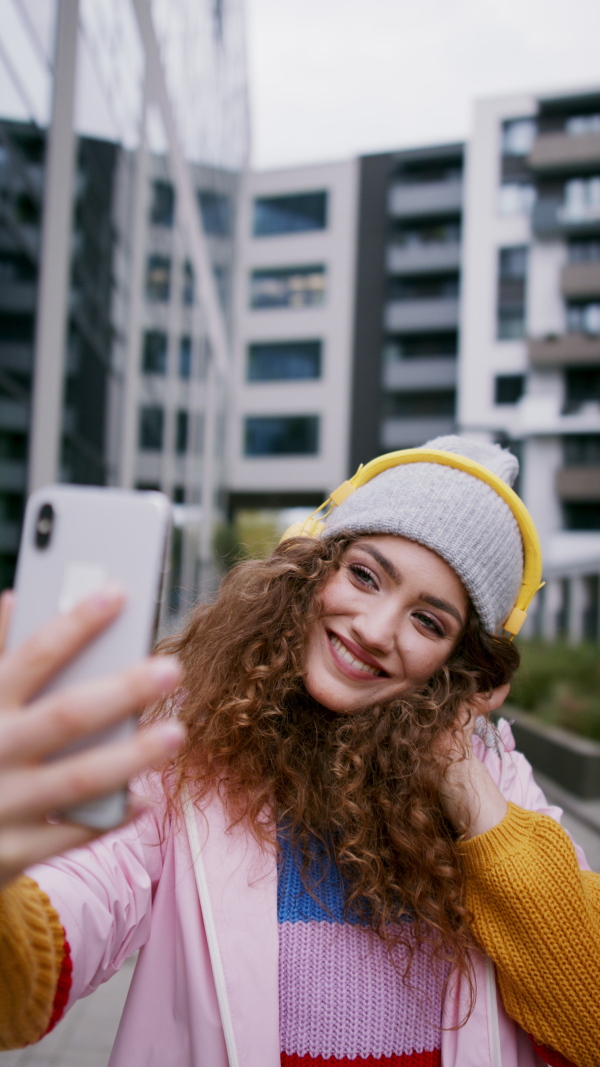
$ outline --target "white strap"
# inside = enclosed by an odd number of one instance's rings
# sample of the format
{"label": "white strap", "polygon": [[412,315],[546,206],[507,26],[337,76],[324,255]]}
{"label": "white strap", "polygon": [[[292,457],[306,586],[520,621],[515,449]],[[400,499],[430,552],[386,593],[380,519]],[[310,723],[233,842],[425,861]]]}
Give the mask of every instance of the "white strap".
{"label": "white strap", "polygon": [[486,993],[486,1001],[491,1052],[491,1061],[492,1067],[502,1067],[502,1063],[498,1009],[497,991],[494,962],[487,956],[485,963],[486,971],[485,975]]}

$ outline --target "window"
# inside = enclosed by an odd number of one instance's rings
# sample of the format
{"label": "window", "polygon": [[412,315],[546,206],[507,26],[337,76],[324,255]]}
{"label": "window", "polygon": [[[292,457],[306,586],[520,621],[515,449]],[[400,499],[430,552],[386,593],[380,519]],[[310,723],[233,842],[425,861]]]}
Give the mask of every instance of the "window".
{"label": "window", "polygon": [[522,245],[499,249],[497,324],[497,335],[499,340],[520,339],[525,335],[525,292],[527,265],[527,248]]}
{"label": "window", "polygon": [[458,350],[458,337],[455,331],[409,334],[389,337],[386,341],[384,348],[384,361],[391,362],[407,359],[432,358],[455,358]]}
{"label": "window", "polygon": [[25,502],[25,498],[21,493],[11,492],[2,492],[0,495],[0,522],[15,523],[22,523]]}
{"label": "window", "polygon": [[21,432],[6,430],[0,430],[0,460],[24,461],[27,457],[27,435]]}
{"label": "window", "polygon": [[140,413],[139,444],[140,449],[148,451],[160,451],[163,446],[164,420],[164,412],[161,407],[155,405],[142,407]]}
{"label": "window", "polygon": [[564,528],[568,530],[579,531],[585,531],[600,530],[600,502],[594,501],[583,501],[579,502],[567,502],[563,503]]}
{"label": "window", "polygon": [[140,491],[161,491],[160,483],[156,482],[137,482],[135,488]]}
{"label": "window", "polygon": [[178,410],[176,417],[176,432],[175,449],[177,454],[183,454],[187,451],[188,445],[189,417],[187,410]]}
{"label": "window", "polygon": [[321,265],[305,266],[276,269],[257,270],[252,272],[251,279],[250,304],[251,308],[274,308],[279,307],[300,308],[324,304],[325,290],[325,267]]}
{"label": "window", "polygon": [[225,238],[231,234],[231,202],[228,196],[209,190],[198,190],[197,196],[204,232],[209,236]]}
{"label": "window", "polygon": [[506,181],[501,183],[499,194],[499,213],[504,216],[529,215],[532,210],[536,195],[535,187],[529,182],[522,182]]}
{"label": "window", "polygon": [[253,236],[269,236],[326,229],[327,223],[327,192],[322,191],[317,192],[256,198],[254,202]]}
{"label": "window", "polygon": [[582,405],[588,402],[600,402],[600,368],[594,367],[568,368],[565,374],[565,400],[564,413],[576,413]]}
{"label": "window", "polygon": [[256,343],[248,347],[247,381],[255,381],[313,379],[319,378],[321,373],[321,340],[301,340],[299,341],[289,341]]}
{"label": "window", "polygon": [[582,434],[580,435],[568,435],[563,438],[563,454],[565,466],[600,466],[600,434]]}
{"label": "window", "polygon": [[455,411],[456,390],[437,390],[433,391],[418,391],[395,393],[389,393],[384,398],[384,415],[389,418],[407,417],[414,418],[453,416]]}
{"label": "window", "polygon": [[146,331],[144,335],[142,369],[146,373],[166,375],[167,365],[168,340],[166,333],[159,331]]}
{"label": "window", "polygon": [[579,302],[571,302],[567,304],[567,328],[568,332],[584,333],[594,336],[600,335],[600,301]]}
{"label": "window", "polygon": [[460,242],[461,234],[461,224],[458,218],[436,219],[416,223],[395,221],[393,225],[392,238],[394,244],[403,247],[410,247],[434,244],[456,244]]}
{"label": "window", "polygon": [[527,156],[531,150],[536,134],[536,121],[531,118],[520,118],[506,121],[502,123],[502,154],[506,156]]}
{"label": "window", "polygon": [[186,496],[185,487],[181,485],[177,485],[173,487],[172,495],[172,499],[174,504],[186,504]]}
{"label": "window", "polygon": [[33,342],[34,336],[34,316],[30,313],[6,311],[0,311],[0,337],[2,342],[27,343]]}
{"label": "window", "polygon": [[568,248],[568,257],[570,263],[577,263],[597,261],[600,260],[600,239],[596,238],[582,238],[569,241]]}
{"label": "window", "polygon": [[394,173],[393,179],[396,183],[405,185],[424,184],[436,184],[442,182],[457,182],[461,180],[463,171],[461,158],[454,159],[420,160],[404,160]]}
{"label": "window", "polygon": [[146,295],[148,300],[152,302],[168,302],[170,298],[171,272],[171,260],[167,257],[155,255],[148,256],[146,275]]}
{"label": "window", "polygon": [[525,377],[521,374],[516,375],[503,375],[495,377],[495,391],[494,402],[498,405],[512,405],[517,403],[522,397],[524,391]]}
{"label": "window", "polygon": [[244,449],[247,456],[313,455],[318,452],[319,420],[317,415],[304,415],[300,416],[259,416],[245,418],[245,440]]}
{"label": "window", "polygon": [[184,306],[191,306],[194,304],[195,296],[194,271],[192,265],[189,261],[185,261],[183,268],[183,277],[182,300]]}
{"label": "window", "polygon": [[459,291],[459,278],[457,273],[440,275],[430,274],[410,276],[394,276],[389,279],[388,286],[389,300],[408,301],[426,299],[457,299]]}
{"label": "window", "polygon": [[180,337],[179,352],[179,377],[183,379],[188,379],[191,377],[192,355],[192,338],[188,335]]}
{"label": "window", "polygon": [[569,222],[583,222],[587,220],[595,220],[600,218],[600,176],[596,175],[591,177],[571,179],[565,183],[564,192],[564,201],[560,214],[563,220]]}
{"label": "window", "polygon": [[565,125],[565,131],[570,135],[576,136],[600,133],[600,113],[587,114],[572,116],[567,119]]}
{"label": "window", "polygon": [[0,283],[21,283],[34,282],[37,277],[37,269],[35,264],[29,256],[18,252],[2,251],[0,254]]}
{"label": "window", "polygon": [[163,180],[157,180],[152,183],[152,196],[150,214],[152,224],[172,228],[174,220],[175,196],[174,189],[171,183]]}

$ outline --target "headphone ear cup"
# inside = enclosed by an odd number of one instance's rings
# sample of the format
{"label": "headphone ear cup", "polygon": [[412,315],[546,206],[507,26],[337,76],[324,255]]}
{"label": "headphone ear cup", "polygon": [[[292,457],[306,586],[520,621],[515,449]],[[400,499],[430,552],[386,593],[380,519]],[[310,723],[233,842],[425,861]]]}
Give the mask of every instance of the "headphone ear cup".
{"label": "headphone ear cup", "polygon": [[310,517],[308,519],[292,524],[285,532],[280,539],[280,543],[295,537],[303,537],[318,538],[323,533],[326,524],[323,521]]}

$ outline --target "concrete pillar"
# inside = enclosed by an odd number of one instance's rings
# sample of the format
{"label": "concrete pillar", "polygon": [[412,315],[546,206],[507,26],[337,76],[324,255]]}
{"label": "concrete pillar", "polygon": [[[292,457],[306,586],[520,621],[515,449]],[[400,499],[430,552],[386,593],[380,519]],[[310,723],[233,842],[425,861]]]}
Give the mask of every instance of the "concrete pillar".
{"label": "concrete pillar", "polygon": [[570,578],[570,609],[568,631],[568,638],[570,643],[574,644],[578,644],[584,639],[584,613],[587,606],[588,596],[585,578],[579,576]]}
{"label": "concrete pillar", "polygon": [[558,613],[562,605],[562,588],[561,581],[557,579],[550,579],[547,583],[544,596],[542,612],[541,633],[542,637],[548,641],[555,640],[557,635],[557,621]]}
{"label": "concrete pillar", "polygon": [[59,478],[70,267],[75,150],[74,106],[79,0],[58,0],[52,111],[46,150],[42,239],[36,322],[28,481],[29,491],[55,481]]}

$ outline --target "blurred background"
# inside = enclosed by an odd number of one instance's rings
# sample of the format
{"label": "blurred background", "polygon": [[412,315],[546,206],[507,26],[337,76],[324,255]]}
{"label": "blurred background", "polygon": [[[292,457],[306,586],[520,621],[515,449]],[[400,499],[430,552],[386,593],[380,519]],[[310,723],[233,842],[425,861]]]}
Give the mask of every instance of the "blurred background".
{"label": "blurred background", "polygon": [[[0,587],[12,583],[25,499],[29,490],[54,481],[163,490],[175,505],[166,625],[174,628],[192,603],[213,593],[221,576],[236,560],[267,553],[285,527],[320,504],[362,461],[454,431],[503,443],[522,462],[518,490],[536,520],[545,553],[545,582],[520,641],[525,663],[513,692],[516,739],[576,821],[578,837],[600,830],[600,68],[600,6],[596,0],[219,0],[0,0]],[[15,1054],[13,1063],[100,1063],[113,1033],[104,1016],[79,1007],[42,1049]]]}

